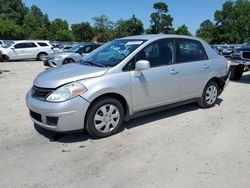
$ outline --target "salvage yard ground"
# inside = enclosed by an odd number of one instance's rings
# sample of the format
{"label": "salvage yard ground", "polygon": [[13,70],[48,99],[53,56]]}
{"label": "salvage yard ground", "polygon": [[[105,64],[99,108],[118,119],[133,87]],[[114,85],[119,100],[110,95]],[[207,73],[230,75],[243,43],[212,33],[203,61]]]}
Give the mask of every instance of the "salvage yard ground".
{"label": "salvage yard ground", "polygon": [[28,115],[28,111],[25,105],[25,94],[32,85],[32,81],[38,73],[46,69],[41,62],[27,61],[29,62],[18,62],[0,63],[0,187],[108,187],[145,187],[204,188],[208,187],[233,188],[250,188],[250,73],[245,73],[241,80],[237,82],[230,82],[224,93],[220,97],[217,105],[213,108],[205,110],[199,108],[194,104],[183,106],[132,120],[125,124],[125,128],[121,133],[105,139],[95,140],[85,133],[69,134],[52,143],[49,139],[53,135],[48,132],[34,129],[33,125]]}

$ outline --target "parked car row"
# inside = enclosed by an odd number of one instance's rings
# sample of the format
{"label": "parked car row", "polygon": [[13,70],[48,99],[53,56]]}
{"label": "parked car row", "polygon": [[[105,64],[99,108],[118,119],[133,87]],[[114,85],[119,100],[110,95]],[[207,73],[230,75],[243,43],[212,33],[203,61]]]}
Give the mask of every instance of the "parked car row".
{"label": "parked car row", "polygon": [[44,65],[47,66],[51,67],[55,67],[67,64],[76,62],[81,60],[84,56],[88,54],[100,46],[100,44],[92,43],[83,43],[70,48],[69,50],[65,51],[60,51],[47,55],[44,59]]}
{"label": "parked car row", "polygon": [[[135,117],[145,114],[188,103],[196,102],[203,108],[209,108],[215,105],[218,97],[229,82],[227,60],[215,52],[207,43],[202,40],[192,37],[176,35],[140,35],[114,40],[103,45],[88,55],[83,57],[79,63],[68,64],[57,68],[45,71],[37,76],[33,83],[34,84],[26,96],[26,103],[29,110],[32,121],[39,127],[56,132],[63,132],[85,130],[94,137],[102,138],[115,134],[122,128],[123,122]],[[64,56],[73,56],[77,54],[71,54],[55,55],[62,62]],[[87,49],[87,45],[83,47],[83,45],[74,48],[76,53],[81,49]]]}
{"label": "parked car row", "polygon": [[3,41],[0,41],[0,61],[24,60],[27,59],[35,59],[40,61],[44,61],[45,66],[55,67],[59,65],[66,64],[81,60],[82,57],[95,49],[101,45],[93,43],[85,43],[73,46],[60,46],[60,49],[52,46],[50,42],[41,40],[41,41],[26,40],[24,41],[15,41],[12,43],[5,44]]}

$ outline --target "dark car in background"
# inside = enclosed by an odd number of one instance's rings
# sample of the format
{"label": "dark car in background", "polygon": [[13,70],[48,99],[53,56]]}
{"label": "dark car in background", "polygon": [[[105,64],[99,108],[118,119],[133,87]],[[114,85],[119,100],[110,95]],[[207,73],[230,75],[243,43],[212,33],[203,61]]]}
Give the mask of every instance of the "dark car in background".
{"label": "dark car in background", "polygon": [[231,74],[230,79],[233,80],[239,80],[242,76],[243,72],[250,69],[250,45],[246,45],[248,46],[243,46],[235,50],[235,51],[232,55],[231,60],[231,64],[230,68]]}

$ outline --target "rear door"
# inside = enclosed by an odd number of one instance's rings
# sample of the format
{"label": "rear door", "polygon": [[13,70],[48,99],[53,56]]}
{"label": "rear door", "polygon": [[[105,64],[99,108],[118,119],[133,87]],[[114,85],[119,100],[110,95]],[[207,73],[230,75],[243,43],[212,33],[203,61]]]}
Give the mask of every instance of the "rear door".
{"label": "rear door", "polygon": [[184,100],[199,97],[201,96],[204,88],[204,85],[209,78],[211,69],[211,63],[204,49],[202,44],[198,41],[197,40],[185,39],[176,39],[176,41],[177,63],[181,65],[180,70],[182,74],[181,79],[182,84],[181,85],[181,99]]}

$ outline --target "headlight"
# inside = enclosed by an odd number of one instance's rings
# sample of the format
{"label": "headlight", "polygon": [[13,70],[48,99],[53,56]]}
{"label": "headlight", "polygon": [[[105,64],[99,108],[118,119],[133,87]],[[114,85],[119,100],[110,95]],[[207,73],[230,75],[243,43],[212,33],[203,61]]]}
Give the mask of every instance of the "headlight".
{"label": "headlight", "polygon": [[46,98],[46,101],[55,102],[62,102],[68,100],[84,93],[87,91],[87,88],[83,86],[80,82],[74,82],[67,84],[61,87],[56,90]]}

